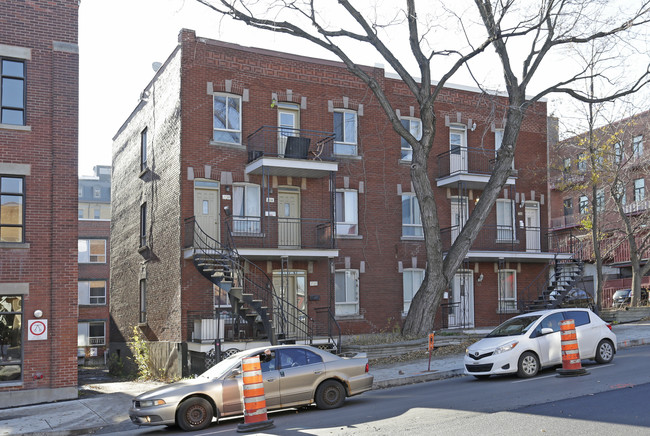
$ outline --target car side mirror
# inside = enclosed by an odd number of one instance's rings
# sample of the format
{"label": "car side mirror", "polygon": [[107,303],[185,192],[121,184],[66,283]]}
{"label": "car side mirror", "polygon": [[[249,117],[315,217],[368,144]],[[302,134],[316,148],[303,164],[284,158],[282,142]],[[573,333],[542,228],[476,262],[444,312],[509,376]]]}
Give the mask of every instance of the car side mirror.
{"label": "car side mirror", "polygon": [[232,370],[230,374],[230,378],[231,376],[232,378],[240,376],[242,374],[242,370],[238,368],[236,368]]}
{"label": "car side mirror", "polygon": [[546,335],[554,332],[552,328],[542,328],[540,333],[542,334],[540,335]]}

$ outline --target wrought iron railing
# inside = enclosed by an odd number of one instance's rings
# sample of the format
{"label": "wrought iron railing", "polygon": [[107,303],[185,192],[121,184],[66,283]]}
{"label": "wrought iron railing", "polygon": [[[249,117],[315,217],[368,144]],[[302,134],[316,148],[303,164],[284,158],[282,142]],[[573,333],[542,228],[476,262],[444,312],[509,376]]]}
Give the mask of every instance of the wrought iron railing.
{"label": "wrought iron railing", "polygon": [[239,248],[307,248],[328,249],[335,248],[334,227],[332,221],[327,219],[297,218],[288,218],[268,216],[250,216],[238,217],[234,216],[227,218],[228,224],[233,231],[231,236]]}
{"label": "wrought iron railing", "polygon": [[[437,156],[438,162],[438,178],[446,177],[460,173],[490,175],[494,170],[496,162],[495,151],[483,148],[455,147],[450,150],[442,153]],[[510,176],[517,176],[518,171],[512,168]]]}
{"label": "wrought iron railing", "polygon": [[333,149],[334,134],[329,132],[274,126],[262,126],[247,137],[248,160],[251,162],[263,156],[292,159],[335,160]]}
{"label": "wrought iron railing", "polygon": [[[470,249],[473,251],[513,251],[544,252],[548,251],[548,241],[543,236],[541,227],[528,227],[522,228],[515,226],[493,225],[483,225],[477,237],[474,241]],[[462,230],[462,226],[453,226],[441,229],[441,239],[444,252],[449,250],[451,246]]]}

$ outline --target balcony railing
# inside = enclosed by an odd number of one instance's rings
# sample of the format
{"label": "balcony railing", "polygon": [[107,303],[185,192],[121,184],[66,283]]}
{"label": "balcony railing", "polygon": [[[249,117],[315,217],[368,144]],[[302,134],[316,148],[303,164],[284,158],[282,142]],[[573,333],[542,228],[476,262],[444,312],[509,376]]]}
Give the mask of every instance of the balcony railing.
{"label": "balcony railing", "polygon": [[319,131],[273,126],[262,126],[247,137],[248,161],[251,162],[263,156],[291,159],[300,159],[325,160],[334,161],[333,147],[334,133]]}
{"label": "balcony railing", "polygon": [[330,249],[335,248],[334,229],[333,223],[329,220],[325,219],[297,218],[286,218],[269,216],[253,217],[249,216],[243,217],[230,217],[233,238],[238,248],[288,248],[305,249],[309,248],[322,249]]}
{"label": "balcony railing", "polygon": [[573,227],[580,225],[581,221],[581,215],[571,213],[571,214],[566,215],[554,218],[551,218],[551,228],[554,229],[562,228]]}
{"label": "balcony railing", "polygon": [[[481,148],[457,147],[456,148],[438,155],[438,178],[447,177],[452,175],[464,173],[469,174],[477,174],[489,176],[493,171],[496,163],[495,151]],[[516,176],[518,171],[511,169],[511,176]]]}
{"label": "balcony railing", "polygon": [[645,200],[635,201],[624,205],[623,208],[625,213],[630,214],[636,213],[643,212],[650,209],[650,200]]}
{"label": "balcony railing", "polygon": [[[535,252],[548,252],[548,241],[545,234],[540,227],[534,227],[520,228],[511,226],[495,225],[484,225],[470,249],[472,251],[512,251]],[[441,229],[441,238],[443,246],[443,251],[448,251],[462,229],[458,226],[449,227]]]}

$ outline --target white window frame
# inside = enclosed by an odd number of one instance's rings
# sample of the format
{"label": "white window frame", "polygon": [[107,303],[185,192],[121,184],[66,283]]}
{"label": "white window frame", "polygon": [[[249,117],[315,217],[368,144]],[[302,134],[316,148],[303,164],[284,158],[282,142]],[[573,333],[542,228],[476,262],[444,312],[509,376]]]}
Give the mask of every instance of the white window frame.
{"label": "white window frame", "polygon": [[[344,316],[359,316],[359,271],[354,269],[341,269],[335,271],[335,313],[337,317]],[[345,279],[346,289],[343,290],[345,298],[345,300],[340,300],[338,299],[341,294],[338,288],[338,279],[341,275],[342,274]],[[347,285],[351,285],[354,289],[349,289]]]}
{"label": "white window frame", "polygon": [[[78,283],[78,305],[106,305],[106,280],[80,280]],[[104,292],[100,295],[91,295],[91,289],[102,289]]]}
{"label": "white window frame", "polygon": [[[516,233],[515,230],[515,211],[514,202],[509,199],[497,199],[496,204],[497,241],[498,242],[510,242],[515,240]],[[509,211],[507,210],[506,205],[509,205]]]}
{"label": "white window frame", "polygon": [[578,154],[577,165],[577,169],[579,172],[583,172],[587,171],[587,162],[585,153],[580,153]]}
{"label": "white window frame", "polygon": [[[105,264],[107,255],[106,250],[106,239],[88,239],[82,238],[78,240],[78,263],[88,264],[88,263],[92,264],[96,263],[99,264]],[[103,254],[91,254],[91,245],[95,242],[100,241],[103,245]]]}
{"label": "white window frame", "polygon": [[[89,347],[102,346],[106,345],[106,325],[105,321],[85,321],[81,322],[78,322],[78,347]],[[101,325],[103,332],[102,336],[90,336],[90,330],[91,326],[97,327],[97,326]]]}
{"label": "white window frame", "polygon": [[[334,154],[344,156],[358,156],[358,115],[356,111],[345,109],[334,109],[333,115],[335,139],[334,144]],[[337,126],[336,117],[341,115],[342,119],[342,137],[336,138],[337,132],[336,124]],[[347,124],[353,120],[354,124],[354,128],[349,131],[346,127]]]}
{"label": "white window frame", "polygon": [[[213,141],[219,143],[235,144],[240,145],[242,142],[242,126],[243,122],[242,105],[242,97],[238,95],[225,93],[213,93],[213,125]],[[223,127],[215,127],[215,108],[217,99],[225,99],[225,118]],[[238,126],[231,126],[231,116],[228,110],[231,100],[237,100],[237,105],[236,103],[238,118]]]}
{"label": "white window frame", "polygon": [[563,159],[563,171],[566,172],[570,171],[571,169],[571,158],[569,157]]}
{"label": "white window frame", "polygon": [[403,269],[403,314],[407,314],[410,308],[410,305],[424,278],[425,270],[416,268]]}
{"label": "white window frame", "polygon": [[638,135],[633,137],[632,144],[632,149],[633,157],[638,159],[639,158],[643,155],[643,135]]}
{"label": "white window frame", "polygon": [[[494,130],[495,138],[495,158],[497,157],[499,149],[501,148],[503,140],[504,129],[496,129]],[[515,166],[515,162],[514,157],[511,166],[514,170]],[[570,160],[569,158],[569,162],[570,164]]]}
{"label": "white window frame", "polygon": [[[513,269],[502,269],[498,271],[498,311],[502,313],[507,312],[513,312],[517,311],[517,271]],[[512,289],[507,289],[505,285],[508,283],[507,277],[513,276],[512,285]]]}
{"label": "white window frame", "polygon": [[[420,118],[406,117],[401,117],[401,123],[404,127],[406,129],[419,141],[422,137],[422,124]],[[400,136],[401,144],[401,149],[400,160],[407,162],[412,161],[412,155],[413,151],[411,146],[404,138]]]}
{"label": "white window frame", "polygon": [[[354,236],[358,236],[358,191],[349,189],[337,189],[335,197],[335,207],[336,217],[335,215],[336,233],[336,237]],[[343,199],[341,205],[340,202],[341,198]],[[342,217],[342,221],[338,219]]]}
{"label": "white window frame", "polygon": [[645,179],[641,178],[634,180],[634,201],[637,202],[641,202],[645,200]]}
{"label": "white window frame", "polygon": [[[423,239],[423,229],[420,210],[419,206],[419,202],[415,193],[403,193],[401,197],[402,215],[402,237],[407,238],[412,238]],[[404,213],[408,211],[408,217],[406,217]],[[413,234],[406,234],[411,233]]]}
{"label": "white window frame", "polygon": [[626,188],[623,182],[622,181],[618,181],[615,187],[616,194],[615,195],[618,199],[621,205],[625,205],[626,203]]}
{"label": "white window frame", "polygon": [[596,208],[597,212],[604,212],[605,208],[605,195],[604,188],[601,188],[596,191]]}
{"label": "white window frame", "polygon": [[589,213],[589,202],[588,197],[583,195],[579,197],[579,211],[580,215],[585,215]]}
{"label": "white window frame", "polygon": [[233,233],[256,234],[261,233],[261,186],[257,184],[247,183],[237,183],[233,185]]}
{"label": "white window frame", "polygon": [[624,152],[624,148],[622,142],[618,142],[614,144],[614,163],[619,164],[623,160]]}
{"label": "white window frame", "polygon": [[97,186],[93,187],[93,197],[96,198],[100,198],[101,196],[101,187],[95,187]]}

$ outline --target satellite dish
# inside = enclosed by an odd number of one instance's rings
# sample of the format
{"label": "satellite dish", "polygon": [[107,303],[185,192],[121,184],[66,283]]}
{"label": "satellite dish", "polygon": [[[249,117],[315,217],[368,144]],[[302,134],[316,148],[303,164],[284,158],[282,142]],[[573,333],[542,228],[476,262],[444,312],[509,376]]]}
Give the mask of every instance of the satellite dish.
{"label": "satellite dish", "polygon": [[156,72],[161,68],[162,64],[161,62],[153,62],[152,65],[152,69]]}

